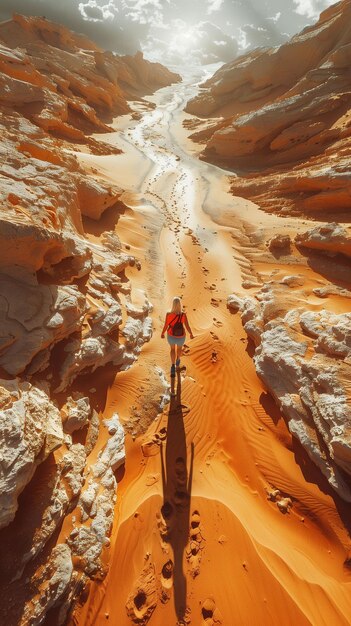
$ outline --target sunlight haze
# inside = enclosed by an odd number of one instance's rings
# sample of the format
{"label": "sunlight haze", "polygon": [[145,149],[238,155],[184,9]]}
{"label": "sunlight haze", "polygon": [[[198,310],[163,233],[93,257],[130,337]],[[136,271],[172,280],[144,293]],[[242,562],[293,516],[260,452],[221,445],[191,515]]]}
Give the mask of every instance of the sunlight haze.
{"label": "sunlight haze", "polygon": [[329,0],[295,0],[286,4],[281,0],[192,0],[105,0],[62,0],[58,3],[53,0],[3,0],[0,9],[0,19],[7,19],[15,12],[31,15],[45,15],[48,19],[62,23],[76,31],[84,33],[102,47],[118,53],[134,54],[138,49],[142,50],[147,58],[172,64],[216,63],[229,61],[239,54],[255,47],[279,45],[307,25],[316,21],[320,12],[333,3]]}

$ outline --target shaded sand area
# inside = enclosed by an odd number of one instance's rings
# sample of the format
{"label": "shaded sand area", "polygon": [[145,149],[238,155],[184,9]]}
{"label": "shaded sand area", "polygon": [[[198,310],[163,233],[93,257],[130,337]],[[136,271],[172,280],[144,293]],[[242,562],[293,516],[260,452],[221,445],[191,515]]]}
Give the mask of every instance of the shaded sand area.
{"label": "shaded sand area", "polygon": [[[140,122],[125,118],[123,133],[102,137],[124,149],[124,156],[96,156],[80,153],[80,160],[98,176],[130,190],[122,198],[128,207],[116,224],[110,220],[124,245],[141,261],[141,270],[130,268],[134,293],[146,294],[153,304],[154,337],[143,349],[138,362],[128,371],[119,373],[108,389],[104,416],[108,418],[117,410],[126,429],[126,465],[119,478],[116,514],[111,540],[109,573],[104,581],[92,584],[70,622],[82,626],[147,624],[159,626],[223,624],[227,626],[276,625],[346,626],[351,623],[351,573],[348,566],[351,518],[349,505],[337,497],[302,448],[290,435],[281,414],[255,374],[251,346],[239,318],[227,310],[227,296],[232,292],[246,292],[241,284],[276,272],[301,272],[312,285],[321,281],[301,255],[294,256],[287,271],[282,260],[264,254],[258,245],[279,231],[285,234],[305,228],[302,221],[269,216],[249,201],[229,196],[226,171],[197,160],[182,128],[184,102],[194,93],[193,76],[182,84],[163,89],[149,100],[157,105],[153,111],[143,111]],[[162,414],[157,414],[164,376],[169,380],[168,345],[159,335],[173,295],[181,295],[196,338],[188,343],[175,383],[176,396],[168,400]],[[99,235],[99,224],[90,227],[92,240]],[[315,298],[310,307],[326,306]]]}

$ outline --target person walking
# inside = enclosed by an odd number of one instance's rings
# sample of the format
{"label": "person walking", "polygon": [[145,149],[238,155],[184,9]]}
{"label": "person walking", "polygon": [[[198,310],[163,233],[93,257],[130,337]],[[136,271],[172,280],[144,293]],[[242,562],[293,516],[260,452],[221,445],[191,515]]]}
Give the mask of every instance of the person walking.
{"label": "person walking", "polygon": [[188,331],[191,339],[194,337],[188,321],[186,313],[182,309],[181,299],[174,296],[171,311],[166,314],[164,325],[163,329],[161,333],[161,338],[164,338],[166,330],[167,332],[167,341],[170,346],[171,366],[171,377],[175,377],[176,367],[179,369],[180,365],[180,359],[182,354],[182,350],[186,337],[185,329]]}

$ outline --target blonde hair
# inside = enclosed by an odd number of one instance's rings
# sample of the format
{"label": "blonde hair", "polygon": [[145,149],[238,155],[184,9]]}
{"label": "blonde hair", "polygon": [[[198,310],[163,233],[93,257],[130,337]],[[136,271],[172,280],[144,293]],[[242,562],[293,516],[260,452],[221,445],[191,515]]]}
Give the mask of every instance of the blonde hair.
{"label": "blonde hair", "polygon": [[173,299],[171,311],[172,313],[181,314],[182,312],[182,308],[181,299],[178,297],[174,297]]}

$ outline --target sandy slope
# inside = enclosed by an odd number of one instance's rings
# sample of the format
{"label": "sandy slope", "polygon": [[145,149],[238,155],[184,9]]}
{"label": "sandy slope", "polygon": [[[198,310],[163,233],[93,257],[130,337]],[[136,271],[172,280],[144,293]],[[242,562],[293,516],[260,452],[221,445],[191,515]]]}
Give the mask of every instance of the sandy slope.
{"label": "sandy slope", "polygon": [[[110,570],[106,580],[91,586],[86,602],[75,611],[72,623],[88,626],[108,623],[119,626],[135,623],[156,626],[222,624],[229,626],[278,625],[344,626],[351,623],[351,573],[344,564],[349,548],[350,513],[346,505],[336,497],[298,444],[291,437],[275,405],[258,380],[250,357],[251,349],[238,316],[232,316],[225,305],[228,293],[241,290],[241,280],[252,276],[252,263],[245,254],[248,230],[289,232],[292,223],[264,213],[249,202],[226,195],[227,181],[224,171],[196,160],[186,151],[187,141],[180,129],[182,102],[191,92],[191,86],[181,85],[165,89],[151,99],[159,106],[124,131],[125,162],[119,171],[120,157],[81,157],[104,177],[124,186],[129,158],[134,176],[128,178],[129,189],[138,189],[139,193],[124,196],[130,207],[117,223],[117,233],[142,263],[142,270],[131,277],[135,286],[145,291],[154,305],[154,336],[131,371],[120,373],[108,392],[105,415],[118,411],[128,431],[125,473],[119,481],[116,519],[111,539]],[[186,345],[183,367],[176,380],[177,395],[156,419],[153,401],[160,398],[159,367],[169,376],[168,348],[160,336],[164,314],[175,294],[181,295],[196,337]],[[119,141],[111,134],[108,141]]]}

